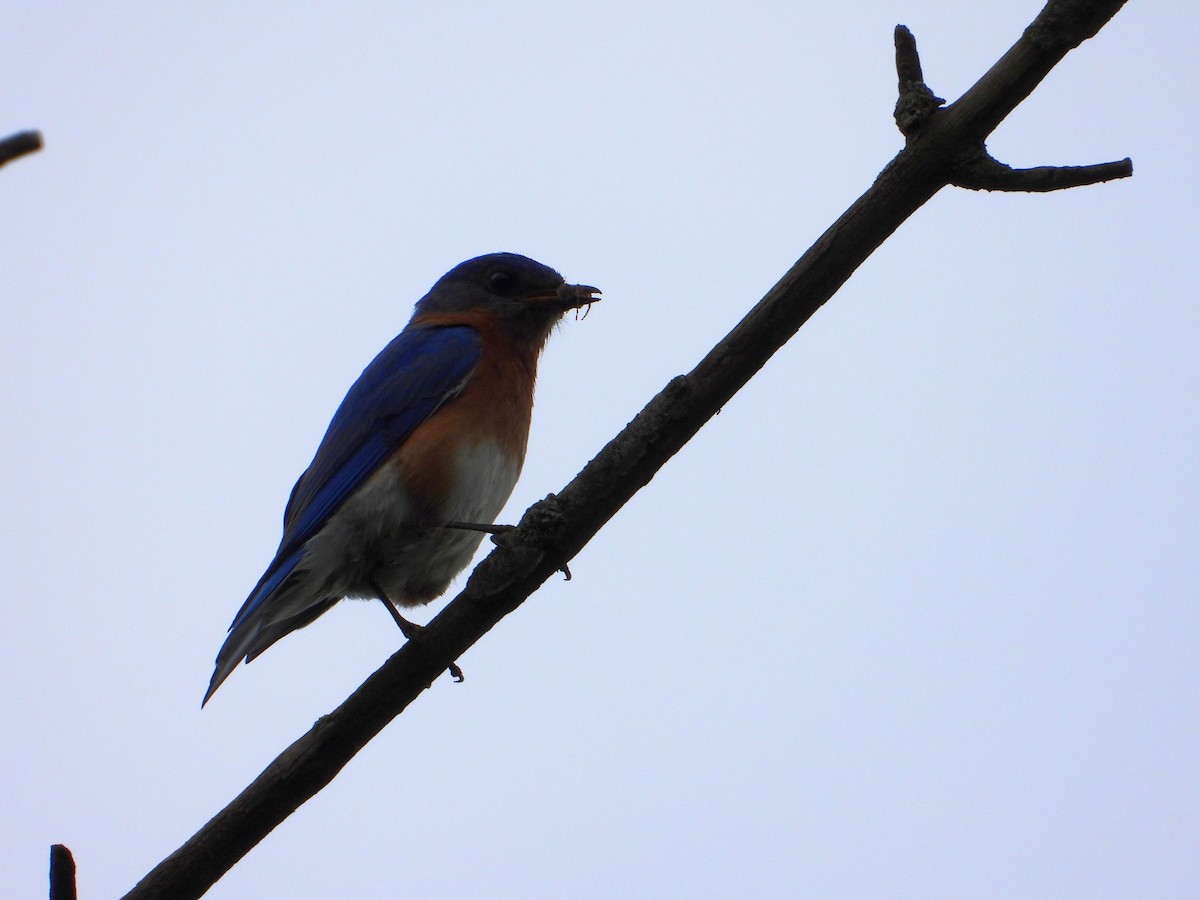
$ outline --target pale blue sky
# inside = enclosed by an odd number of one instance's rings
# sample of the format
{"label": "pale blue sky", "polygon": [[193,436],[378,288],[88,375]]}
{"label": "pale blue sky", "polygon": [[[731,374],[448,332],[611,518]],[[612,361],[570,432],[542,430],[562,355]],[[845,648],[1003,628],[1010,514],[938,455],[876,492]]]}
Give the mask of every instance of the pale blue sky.
{"label": "pale blue sky", "polygon": [[[945,191],[917,213],[726,409],[576,559],[570,584],[554,579],[462,659],[466,684],[439,683],[214,888],[210,897],[1193,897],[1200,888],[1200,519],[1196,139],[1198,14],[1192,3],[1133,0],[1099,36],[1071,55],[993,137],[989,148],[1014,166],[1134,159],[1133,180],[1037,197]],[[563,484],[672,376],[690,368],[864,189],[897,150],[891,34],[897,21],[914,29],[932,88],[953,100],[1010,46],[1042,3],[935,3],[676,5],[652,2],[597,5],[208,4],[22,4],[6,10],[0,133],[42,128],[46,151],[2,169],[0,393],[0,559],[9,589],[0,655],[0,897],[44,896],[48,844],[63,841],[77,856],[81,897],[117,897],[191,834],[399,646],[395,628],[378,605],[345,604],[236,672],[202,713],[198,705],[228,623],[275,550],[283,504],[345,390],[445,269],[483,251],[521,251],[605,292],[587,320],[567,319],[544,357],[528,462],[504,519]]]}

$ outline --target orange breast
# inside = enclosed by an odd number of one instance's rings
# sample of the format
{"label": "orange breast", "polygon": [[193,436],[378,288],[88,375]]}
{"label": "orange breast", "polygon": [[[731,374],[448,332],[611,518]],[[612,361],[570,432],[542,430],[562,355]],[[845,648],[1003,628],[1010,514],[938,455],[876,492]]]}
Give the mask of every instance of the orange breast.
{"label": "orange breast", "polygon": [[444,498],[456,493],[456,480],[464,476],[460,468],[465,457],[475,458],[470,451],[484,445],[494,446],[519,471],[524,458],[528,438],[539,348],[518,340],[495,323],[493,317],[475,312],[425,317],[422,323],[468,325],[479,331],[482,341],[480,361],[461,394],[438,410],[412,433],[395,458],[422,519],[437,520]]}

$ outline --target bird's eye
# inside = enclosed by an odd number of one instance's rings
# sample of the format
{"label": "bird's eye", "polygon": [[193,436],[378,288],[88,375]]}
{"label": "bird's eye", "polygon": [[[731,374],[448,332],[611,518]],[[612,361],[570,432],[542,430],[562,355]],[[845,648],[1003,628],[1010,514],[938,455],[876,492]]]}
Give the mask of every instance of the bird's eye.
{"label": "bird's eye", "polygon": [[511,272],[506,269],[498,269],[488,275],[487,280],[489,287],[493,290],[499,292],[503,292],[509,289],[513,285],[514,278]]}

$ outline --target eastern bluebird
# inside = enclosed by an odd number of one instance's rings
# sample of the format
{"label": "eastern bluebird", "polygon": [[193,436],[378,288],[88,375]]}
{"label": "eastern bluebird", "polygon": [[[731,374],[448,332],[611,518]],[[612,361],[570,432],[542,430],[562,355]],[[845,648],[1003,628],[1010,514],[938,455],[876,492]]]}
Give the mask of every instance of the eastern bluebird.
{"label": "eastern bluebird", "polygon": [[470,560],[482,538],[482,532],[457,528],[447,523],[492,523],[508,499],[522,467],[529,430],[538,355],[563,313],[595,302],[596,287],[566,284],[555,270],[518,254],[496,253],[469,260],[452,269],[417,303],[410,322],[365,369],[338,408],[310,466],[298,479],[285,509],[283,537],[274,558],[235,617],[217,659],[204,704],[241,660],[251,661],[283,636],[314,621],[342,598],[380,598],[401,623],[393,604],[416,607],[438,597]]}

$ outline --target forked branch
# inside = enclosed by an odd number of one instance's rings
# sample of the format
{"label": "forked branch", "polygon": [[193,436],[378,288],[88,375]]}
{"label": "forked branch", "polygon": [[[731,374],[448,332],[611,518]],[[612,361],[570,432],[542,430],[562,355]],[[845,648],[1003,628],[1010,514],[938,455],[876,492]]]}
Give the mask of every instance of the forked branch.
{"label": "forked branch", "polygon": [[[1015,169],[995,159],[987,152],[983,138],[965,149],[951,167],[950,184],[963,188],[997,191],[1046,192],[1104,182],[1133,175],[1131,159],[1082,166],[1045,166],[1021,169]],[[899,129],[909,142],[918,136],[929,121],[937,116],[944,102],[925,82],[914,35],[903,25],[897,25],[894,38],[899,95],[894,115]]]}

